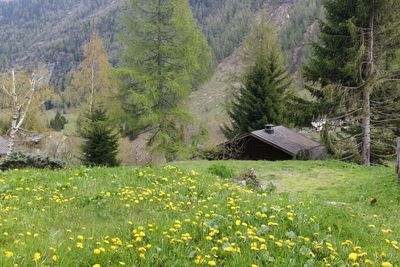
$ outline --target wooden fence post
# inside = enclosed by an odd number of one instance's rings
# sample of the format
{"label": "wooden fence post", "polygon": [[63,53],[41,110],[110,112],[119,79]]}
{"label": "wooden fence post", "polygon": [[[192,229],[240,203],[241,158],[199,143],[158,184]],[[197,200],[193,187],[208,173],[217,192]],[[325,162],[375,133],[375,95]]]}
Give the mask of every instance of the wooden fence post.
{"label": "wooden fence post", "polygon": [[396,173],[398,176],[398,180],[400,183],[400,137],[398,137],[397,140],[397,154],[396,169]]}

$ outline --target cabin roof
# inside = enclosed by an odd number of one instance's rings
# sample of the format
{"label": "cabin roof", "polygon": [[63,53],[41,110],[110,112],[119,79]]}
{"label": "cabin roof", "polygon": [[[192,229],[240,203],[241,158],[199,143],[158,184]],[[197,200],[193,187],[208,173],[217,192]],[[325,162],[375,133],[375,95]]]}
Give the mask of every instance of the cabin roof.
{"label": "cabin roof", "polygon": [[251,132],[250,135],[251,136],[269,144],[282,150],[293,156],[297,155],[300,151],[304,150],[308,150],[323,146],[318,142],[314,141],[299,133],[287,128],[283,126],[272,127],[273,131],[268,132],[264,129]]}

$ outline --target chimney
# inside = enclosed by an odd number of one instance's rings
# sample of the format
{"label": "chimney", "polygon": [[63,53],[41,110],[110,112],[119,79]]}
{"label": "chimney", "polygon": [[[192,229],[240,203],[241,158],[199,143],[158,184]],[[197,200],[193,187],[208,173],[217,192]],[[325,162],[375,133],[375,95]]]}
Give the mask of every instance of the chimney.
{"label": "chimney", "polygon": [[269,134],[273,134],[274,132],[274,128],[273,130],[274,125],[272,124],[269,124],[265,125],[265,131]]}

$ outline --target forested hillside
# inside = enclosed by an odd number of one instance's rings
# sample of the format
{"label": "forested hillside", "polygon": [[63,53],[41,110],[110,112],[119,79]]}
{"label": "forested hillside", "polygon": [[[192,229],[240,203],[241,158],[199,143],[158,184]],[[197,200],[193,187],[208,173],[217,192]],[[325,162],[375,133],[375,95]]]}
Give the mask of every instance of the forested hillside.
{"label": "forested hillside", "polygon": [[116,45],[115,33],[119,23],[118,0],[86,0],[82,1],[74,0],[41,1],[27,0],[17,0],[9,2],[0,2],[0,66],[3,70],[12,66],[19,65],[25,67],[32,67],[39,62],[45,63],[51,75],[51,82],[59,88],[63,90],[67,78],[66,74],[82,59],[81,46],[90,37],[92,30],[98,30],[107,44],[111,55],[117,50]]}
{"label": "forested hillside", "polygon": [[[51,75],[51,83],[63,91],[69,79],[68,73],[82,61],[82,54],[81,47],[87,41],[94,30],[98,31],[105,43],[113,65],[117,65],[117,59],[120,53],[120,46],[115,33],[119,31],[121,7],[125,0],[60,0],[56,1],[48,0],[39,1],[29,0],[16,0],[12,1],[0,1],[0,69],[4,70],[13,66],[33,67],[38,63],[45,63]],[[280,20],[289,20],[288,26],[283,27],[281,34],[282,46],[285,52],[288,62],[292,64],[292,71],[297,70],[299,59],[303,56],[304,36],[320,12],[320,0],[252,0],[248,1],[232,0],[215,1],[209,0],[190,0],[194,15],[199,22],[210,45],[213,50],[215,59],[218,63],[231,54],[237,48],[249,29],[251,22],[258,10],[264,7],[271,9],[287,5],[294,7],[282,14],[283,18],[276,18]]]}

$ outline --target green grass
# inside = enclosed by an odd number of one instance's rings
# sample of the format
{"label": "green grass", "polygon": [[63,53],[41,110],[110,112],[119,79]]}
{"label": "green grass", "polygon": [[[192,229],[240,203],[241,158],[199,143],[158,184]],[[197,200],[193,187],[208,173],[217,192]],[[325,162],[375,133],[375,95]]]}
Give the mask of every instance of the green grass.
{"label": "green grass", "polygon": [[[400,264],[400,252],[398,248],[400,226],[398,213],[400,201],[400,187],[397,183],[392,168],[378,167],[366,168],[334,161],[322,162],[219,162],[237,173],[253,167],[263,180],[275,183],[279,190],[271,194],[242,187],[227,180],[222,180],[208,173],[208,168],[214,163],[203,161],[173,163],[180,168],[169,167],[151,168],[79,169],[55,171],[17,170],[0,174],[0,266],[93,266],[97,264],[101,266],[186,266],[198,265],[237,266],[312,266],[351,266],[355,263],[365,266],[367,259],[373,261],[373,267],[389,261],[394,267]],[[379,201],[372,207],[369,202],[371,197],[376,197]],[[349,254],[358,256],[355,262],[348,259]],[[343,202],[347,205],[334,205],[329,202]]]}

